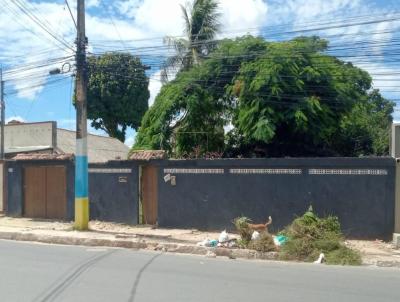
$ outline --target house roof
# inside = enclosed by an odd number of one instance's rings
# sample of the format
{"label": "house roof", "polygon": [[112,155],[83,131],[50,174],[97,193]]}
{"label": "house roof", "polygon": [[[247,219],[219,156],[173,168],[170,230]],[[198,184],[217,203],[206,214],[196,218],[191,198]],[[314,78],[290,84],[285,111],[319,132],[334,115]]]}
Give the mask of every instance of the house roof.
{"label": "house roof", "polygon": [[160,159],[164,159],[166,158],[166,154],[165,150],[135,150],[129,157],[129,159],[134,160],[143,160]]}
{"label": "house roof", "polygon": [[[117,139],[103,136],[88,134],[88,158],[89,162],[93,163],[97,163],[106,162],[112,160],[121,159],[123,160],[128,158],[129,147],[124,144]],[[75,154],[76,138],[76,133],[77,132],[58,128],[57,131],[57,152],[68,153]]]}
{"label": "house roof", "polygon": [[73,158],[73,154],[59,154],[39,153],[21,153],[12,158],[15,160],[70,160]]}
{"label": "house roof", "polygon": [[51,150],[54,148],[51,146],[25,146],[21,147],[15,147],[5,148],[5,153],[8,154],[22,153],[31,152],[35,152],[42,151]]}

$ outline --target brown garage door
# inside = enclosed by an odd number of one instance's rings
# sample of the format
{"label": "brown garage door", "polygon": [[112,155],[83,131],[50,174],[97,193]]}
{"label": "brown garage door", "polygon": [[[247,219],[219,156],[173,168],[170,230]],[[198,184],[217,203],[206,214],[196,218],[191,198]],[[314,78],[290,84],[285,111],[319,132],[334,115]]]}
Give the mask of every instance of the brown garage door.
{"label": "brown garage door", "polygon": [[24,216],[34,218],[66,219],[66,169],[62,166],[43,166],[33,167],[25,167],[24,172]]}
{"label": "brown garage door", "polygon": [[152,166],[144,166],[142,170],[142,199],[144,222],[146,224],[154,225],[157,223],[158,215],[158,201],[157,197],[158,193],[157,182],[157,168]]}

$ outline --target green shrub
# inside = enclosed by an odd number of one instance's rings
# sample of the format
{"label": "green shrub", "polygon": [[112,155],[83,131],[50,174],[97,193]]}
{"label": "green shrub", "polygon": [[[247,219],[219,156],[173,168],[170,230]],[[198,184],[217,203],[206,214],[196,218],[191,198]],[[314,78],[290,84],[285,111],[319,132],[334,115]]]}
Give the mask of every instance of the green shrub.
{"label": "green shrub", "polygon": [[342,245],[337,249],[330,252],[325,255],[326,257],[326,263],[328,264],[341,265],[361,265],[362,261],[360,253],[347,247]]}
{"label": "green shrub", "polygon": [[327,217],[322,219],[318,219],[318,225],[321,229],[324,232],[328,232],[336,234],[341,235],[341,228],[339,220],[337,216],[329,216]]}
{"label": "green shrub", "polygon": [[282,260],[297,260],[311,262],[317,254],[311,243],[311,239],[292,238],[287,241],[280,249],[279,258]]}
{"label": "green shrub", "polygon": [[297,218],[288,226],[281,233],[288,237],[288,241],[280,248],[280,258],[284,260],[295,260],[311,262],[317,259],[320,253],[324,253],[326,257],[327,263],[331,264],[354,265],[359,265],[362,259],[358,253],[344,246],[344,239],[341,230],[339,219],[334,216],[329,216],[325,218],[320,218],[314,213],[311,208],[302,216]]}
{"label": "green shrub", "polygon": [[248,242],[250,242],[252,234],[252,230],[250,229],[248,225],[251,221],[249,218],[243,216],[241,217],[235,218],[233,222],[237,230],[238,231],[243,243],[247,246]]}

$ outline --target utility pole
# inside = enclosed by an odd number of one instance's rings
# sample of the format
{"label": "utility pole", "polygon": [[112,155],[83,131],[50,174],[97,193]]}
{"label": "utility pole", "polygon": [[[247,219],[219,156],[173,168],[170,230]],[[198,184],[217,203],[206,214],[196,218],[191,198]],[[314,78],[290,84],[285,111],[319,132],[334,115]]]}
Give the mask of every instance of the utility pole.
{"label": "utility pole", "polygon": [[85,5],[84,0],[77,0],[77,30],[76,73],[76,143],[75,166],[75,228],[79,230],[84,230],[88,229],[89,215],[88,182],[88,167],[87,144],[87,77],[86,54],[86,49],[87,41],[85,33]]}
{"label": "utility pole", "polygon": [[0,136],[1,134],[1,140],[0,145],[1,143],[0,150],[0,159],[3,160],[5,159],[4,144],[4,137],[5,117],[5,110],[4,91],[4,84],[2,72],[2,70],[0,67],[0,96],[1,116],[1,131]]}

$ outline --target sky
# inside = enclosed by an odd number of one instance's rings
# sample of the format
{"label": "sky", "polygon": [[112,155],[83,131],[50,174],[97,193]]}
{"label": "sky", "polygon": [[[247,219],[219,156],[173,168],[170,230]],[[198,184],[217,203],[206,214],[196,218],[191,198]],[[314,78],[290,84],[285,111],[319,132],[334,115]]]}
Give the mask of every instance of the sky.
{"label": "sky", "polygon": [[[0,0],[0,63],[4,70],[4,78],[6,82],[6,121],[13,119],[29,122],[56,120],[60,128],[75,129],[75,109],[71,102],[73,87],[73,79],[68,72],[74,67],[63,63],[72,62],[73,46],[76,34],[74,24],[64,0]],[[332,40],[331,45],[337,47],[337,54],[342,55],[351,61],[348,50],[340,50],[340,45],[349,45],[374,41],[369,49],[375,56],[358,59],[354,63],[370,72],[374,80],[374,88],[379,88],[385,97],[400,101],[399,57],[393,57],[395,53],[399,54],[400,28],[400,19],[394,20],[393,15],[400,12],[400,1],[394,0],[220,0],[221,21],[223,29],[218,38],[227,37],[231,38],[247,34],[259,35],[271,40],[284,40],[294,36],[290,34],[283,34],[326,22],[341,20],[354,21],[356,17],[389,18],[391,22],[358,25],[344,28],[328,28],[307,34],[317,34]],[[88,51],[95,53],[114,50],[122,50],[152,46],[160,46],[164,36],[182,36],[183,21],[179,4],[185,4],[187,0],[86,0],[86,26],[89,43]],[[150,106],[161,87],[159,79],[159,70],[153,68],[150,72]],[[54,68],[61,68],[67,73],[57,76],[48,76],[48,71]],[[127,134],[126,144],[130,146],[134,143],[135,132],[131,128]],[[76,0],[68,0],[74,16],[76,9]],[[22,12],[17,4],[32,16],[36,23]],[[91,133],[105,135],[105,133],[89,127]],[[394,116],[395,120],[400,120],[400,111],[396,110]],[[32,66],[43,66],[31,70]]]}

